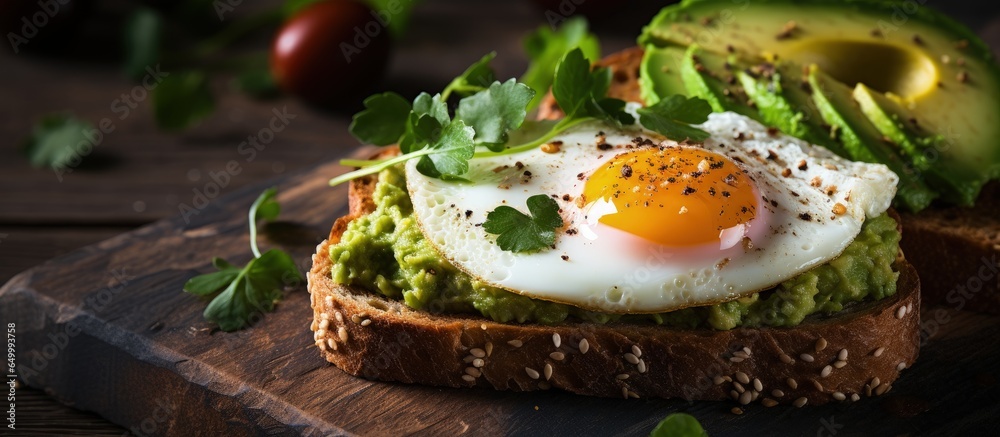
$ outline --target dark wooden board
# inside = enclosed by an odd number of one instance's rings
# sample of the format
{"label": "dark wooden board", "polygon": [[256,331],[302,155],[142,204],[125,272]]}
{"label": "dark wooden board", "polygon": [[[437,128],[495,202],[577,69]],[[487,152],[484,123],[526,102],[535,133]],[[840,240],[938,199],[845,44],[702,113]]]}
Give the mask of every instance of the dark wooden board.
{"label": "dark wooden board", "polygon": [[436,434],[645,434],[668,412],[685,411],[697,416],[714,436],[774,432],[810,435],[864,435],[990,433],[1000,413],[995,372],[1000,355],[1000,318],[929,307],[923,314],[929,338],[916,365],[905,372],[887,395],[853,404],[801,408],[752,406],[740,417],[730,413],[733,403],[602,399],[557,392],[514,393],[467,389],[448,389],[377,382],[355,378],[324,362],[314,347],[309,326],[311,313],[305,288],[289,291],[281,305],[252,328],[235,333],[216,332],[200,317],[206,303],[180,291],[187,278],[210,271],[209,258],[215,254],[240,263],[249,258],[245,210],[263,187],[278,185],[284,210],[280,221],[266,228],[264,247],[279,245],[291,251],[304,272],[316,244],[325,237],[329,224],[346,209],[345,190],[326,187],[326,179],[344,169],[330,162],[299,174],[245,188],[215,201],[188,223],[177,216],[65,255],[19,275],[0,289],[0,319],[17,322],[19,377],[74,407],[95,412],[128,429],[151,435],[228,434],[301,434],[305,435],[429,433]]}

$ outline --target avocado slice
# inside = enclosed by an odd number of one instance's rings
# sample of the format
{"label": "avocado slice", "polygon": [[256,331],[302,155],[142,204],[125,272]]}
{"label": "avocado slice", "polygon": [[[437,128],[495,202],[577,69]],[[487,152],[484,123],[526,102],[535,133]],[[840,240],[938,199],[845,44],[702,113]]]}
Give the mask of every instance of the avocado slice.
{"label": "avocado slice", "polygon": [[640,96],[647,105],[652,105],[658,102],[661,98],[677,94],[687,95],[687,91],[681,76],[681,66],[685,53],[685,49],[674,47],[665,47],[661,48],[651,47],[645,53],[640,65],[639,83],[640,87]]}
{"label": "avocado slice", "polygon": [[762,122],[760,115],[757,110],[750,106],[745,92],[737,83],[734,73],[740,69],[728,59],[723,56],[701,50],[698,45],[691,45],[687,50],[681,64],[681,77],[689,95],[705,99],[712,107],[714,112],[722,112],[729,111],[738,113]]}
{"label": "avocado slice", "polygon": [[975,193],[986,180],[1000,177],[1000,122],[1000,70],[987,47],[972,31],[924,5],[909,11],[895,2],[871,0],[759,0],[735,2],[728,0],[685,0],[682,4],[665,7],[644,30],[638,42],[647,47],[684,46],[696,43],[706,52],[731,53],[744,59],[768,58],[789,61],[802,65],[817,64],[825,73],[852,88],[859,82],[873,90],[898,96],[900,105],[921,122],[926,131],[943,136],[950,149],[932,165],[946,171],[962,169],[975,175],[972,182]]}
{"label": "avocado slice", "polygon": [[739,71],[737,75],[741,85],[759,112],[765,124],[779,128],[782,132],[827,148],[841,155],[847,155],[842,146],[830,136],[830,127],[826,125],[814,103],[807,83],[802,76],[800,67],[786,63],[775,64],[767,62],[760,62],[747,69]]}
{"label": "avocado slice", "polygon": [[955,204],[966,206],[972,206],[984,181],[983,176],[960,166],[958,162],[951,160],[942,160],[942,151],[948,147],[941,135],[934,135],[924,131],[919,121],[893,99],[858,83],[853,92],[853,96],[859,105],[861,110],[884,137],[900,147],[901,153],[909,157],[915,168],[922,172],[930,186],[942,193],[943,199]]}
{"label": "avocado slice", "polygon": [[930,205],[936,194],[921,180],[919,176],[883,138],[882,134],[863,114],[853,96],[851,88],[829,77],[814,64],[809,67],[808,82],[811,86],[814,102],[825,122],[830,125],[851,159],[871,163],[883,163],[899,176],[897,199],[912,211],[918,211]]}

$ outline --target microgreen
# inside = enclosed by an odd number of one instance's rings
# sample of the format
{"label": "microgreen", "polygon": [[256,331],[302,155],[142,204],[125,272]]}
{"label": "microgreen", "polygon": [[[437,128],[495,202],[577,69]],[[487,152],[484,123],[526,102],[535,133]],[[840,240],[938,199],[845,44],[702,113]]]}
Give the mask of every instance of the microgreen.
{"label": "microgreen", "polygon": [[707,437],[708,435],[696,418],[688,414],[682,413],[672,413],[665,418],[650,432],[650,437]]}
{"label": "microgreen", "polygon": [[526,202],[530,216],[512,207],[505,205],[500,206],[488,213],[486,221],[482,225],[484,230],[488,233],[497,235],[497,244],[502,250],[514,252],[534,252],[550,246],[555,243],[556,235],[555,230],[563,226],[563,221],[559,213],[559,206],[556,201],[544,194],[540,194],[529,197]]}
{"label": "microgreen", "polygon": [[70,164],[78,155],[82,157],[81,150],[84,146],[93,146],[88,138],[86,133],[96,131],[91,124],[73,117],[60,115],[51,115],[45,117],[35,126],[31,135],[26,141],[23,149],[33,167],[47,167],[55,169],[63,168]]}
{"label": "microgreen", "polygon": [[224,331],[234,331],[248,326],[254,314],[273,310],[275,303],[280,300],[285,286],[299,285],[302,281],[302,277],[293,259],[286,253],[278,249],[273,249],[261,254],[256,243],[258,220],[273,220],[280,214],[280,206],[275,199],[277,192],[274,187],[262,192],[251,206],[248,214],[250,235],[250,244],[254,257],[242,268],[217,257],[212,262],[217,272],[200,275],[188,280],[184,286],[186,292],[205,297],[218,293],[209,304],[203,314],[205,319],[215,323]]}
{"label": "microgreen", "polygon": [[649,107],[641,108],[637,111],[640,116],[640,121],[645,127],[661,134],[672,140],[681,141],[685,140],[702,141],[710,135],[706,132],[688,125],[705,122],[712,111],[711,106],[704,100],[697,98],[687,98],[682,95],[672,95]]}

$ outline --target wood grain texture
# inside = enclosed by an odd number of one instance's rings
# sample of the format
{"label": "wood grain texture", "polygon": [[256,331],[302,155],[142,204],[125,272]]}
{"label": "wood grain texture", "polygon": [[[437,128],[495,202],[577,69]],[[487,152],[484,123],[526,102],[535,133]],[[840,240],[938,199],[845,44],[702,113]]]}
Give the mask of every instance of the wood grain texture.
{"label": "wood grain texture", "polygon": [[[206,303],[180,291],[186,278],[209,271],[209,253],[243,263],[248,257],[245,208],[268,183],[245,189],[219,201],[187,225],[179,218],[168,219],[69,254],[17,276],[0,291],[0,317],[19,323],[19,362],[39,370],[21,372],[26,381],[77,408],[94,411],[127,428],[146,429],[152,435],[186,434],[194,430],[212,434],[248,435],[269,433],[301,435],[415,433],[450,434],[576,434],[590,432],[644,434],[669,411],[686,411],[696,415],[713,434],[746,434],[753,430],[782,429],[811,435],[826,424],[842,425],[837,435],[970,432],[988,432],[1000,408],[993,395],[996,389],[995,364],[1000,357],[1000,318],[934,308],[924,311],[924,320],[938,320],[919,358],[886,395],[854,404],[795,409],[790,407],[752,408],[739,417],[728,412],[733,403],[598,399],[558,392],[512,393],[470,389],[448,389],[377,382],[353,377],[322,361],[313,344],[308,296],[302,287],[288,292],[279,307],[251,328],[234,333],[215,332],[199,315]],[[306,173],[278,181],[284,221],[266,228],[264,246],[281,245],[291,252],[304,272],[316,244],[326,236],[327,228],[346,208],[345,190],[326,188],[325,181],[343,168],[326,163]]]}

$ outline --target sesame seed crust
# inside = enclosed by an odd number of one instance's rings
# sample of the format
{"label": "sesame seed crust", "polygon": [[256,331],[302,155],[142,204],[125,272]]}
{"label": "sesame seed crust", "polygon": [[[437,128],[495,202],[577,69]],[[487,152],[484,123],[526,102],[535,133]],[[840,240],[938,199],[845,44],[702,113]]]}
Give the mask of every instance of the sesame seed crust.
{"label": "sesame seed crust", "polygon": [[[499,390],[530,391],[545,387],[594,396],[640,398],[677,398],[694,400],[749,399],[748,404],[790,404],[804,398],[809,406],[835,401],[833,389],[853,400],[876,375],[887,388],[900,375],[897,366],[904,368],[917,358],[918,317],[895,318],[900,307],[908,314],[919,314],[919,297],[912,268],[902,263],[898,293],[881,301],[857,305],[830,317],[811,317],[798,327],[787,329],[714,331],[667,329],[654,325],[620,324],[601,325],[567,322],[551,326],[496,322],[473,316],[431,314],[410,309],[401,303],[362,290],[333,283],[330,279],[329,242],[320,245],[308,277],[314,316],[312,325],[317,351],[347,373],[382,380],[456,387],[476,386]],[[819,392],[813,383],[828,364],[836,368],[822,382],[831,391]],[[335,224],[331,237],[337,239],[349,221],[349,217]],[[849,359],[841,360],[840,351],[850,349]],[[812,363],[800,358],[804,352],[813,358]],[[816,351],[820,337],[828,344]],[[616,377],[622,374],[629,375],[624,381]],[[743,384],[738,371],[747,376]]]}

